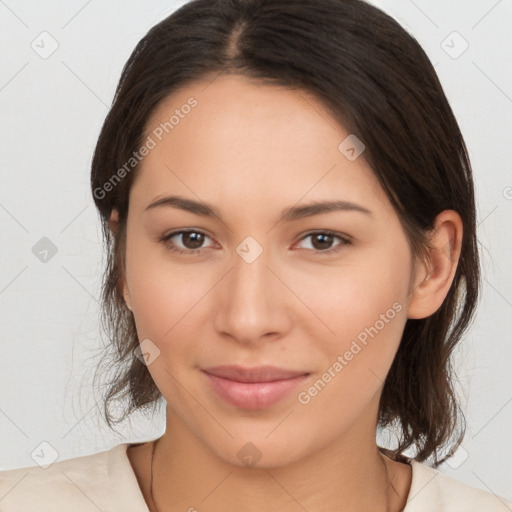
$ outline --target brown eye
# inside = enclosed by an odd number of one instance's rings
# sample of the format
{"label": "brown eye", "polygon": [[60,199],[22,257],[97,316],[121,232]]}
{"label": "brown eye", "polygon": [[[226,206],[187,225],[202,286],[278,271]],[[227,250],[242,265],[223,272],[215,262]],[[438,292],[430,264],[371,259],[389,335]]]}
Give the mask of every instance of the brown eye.
{"label": "brown eye", "polygon": [[[201,253],[204,247],[203,246],[205,238],[209,238],[207,235],[199,231],[189,230],[191,231],[179,231],[171,233],[160,239],[163,244],[171,250],[175,252],[187,254],[197,254]],[[174,238],[177,241],[173,241]]]}
{"label": "brown eye", "polygon": [[196,232],[183,232],[182,235],[182,241],[187,249],[195,249],[200,248],[204,240],[204,234]]}
{"label": "brown eye", "polygon": [[[350,240],[335,233],[328,231],[320,231],[318,232],[310,233],[305,236],[300,240],[305,240],[310,239],[311,241],[310,246],[311,250],[316,251],[320,253],[329,253],[334,252],[340,249],[344,246],[350,244]],[[333,246],[333,244],[337,238],[341,242]]]}
{"label": "brown eye", "polygon": [[330,249],[333,242],[334,235],[319,233],[317,234],[311,235],[312,244],[315,249],[322,250]]}

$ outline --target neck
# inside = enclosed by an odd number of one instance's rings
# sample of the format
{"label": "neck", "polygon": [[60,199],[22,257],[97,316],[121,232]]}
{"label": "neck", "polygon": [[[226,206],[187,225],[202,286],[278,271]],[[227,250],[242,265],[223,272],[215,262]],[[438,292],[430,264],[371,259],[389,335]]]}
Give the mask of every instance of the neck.
{"label": "neck", "polygon": [[296,511],[298,506],[309,511],[320,510],[336,510],[341,512],[402,510],[408,493],[403,490],[397,494],[393,482],[395,475],[393,464],[398,464],[381,455],[375,443],[375,429],[363,434],[359,428],[357,432],[348,432],[344,437],[314,453],[284,465],[269,467],[246,467],[232,464],[219,457],[198,440],[168,407],[166,433],[159,439],[152,464],[153,472],[153,496],[157,506],[153,505],[155,512],[164,512],[172,503],[173,509],[194,510],[206,509],[232,512],[240,510],[240,503],[244,503],[244,511],[251,512],[263,510]]}

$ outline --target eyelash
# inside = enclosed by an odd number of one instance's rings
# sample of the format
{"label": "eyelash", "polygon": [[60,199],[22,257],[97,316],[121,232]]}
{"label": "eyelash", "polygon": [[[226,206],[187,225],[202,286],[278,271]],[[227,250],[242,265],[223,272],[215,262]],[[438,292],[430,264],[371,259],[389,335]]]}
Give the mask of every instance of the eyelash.
{"label": "eyelash", "polygon": [[[159,242],[163,243],[167,248],[173,252],[180,254],[193,255],[201,255],[205,248],[191,249],[186,250],[179,248],[174,244],[170,243],[170,239],[177,235],[188,233],[196,233],[201,234],[209,238],[207,234],[199,230],[179,230],[171,233],[160,238]],[[344,246],[352,244],[351,240],[334,232],[329,230],[319,231],[310,232],[303,236],[300,240],[301,241],[309,237],[320,234],[324,235],[333,236],[342,242],[334,247],[323,251],[311,249],[305,249],[308,251],[316,252],[316,254],[322,255],[334,253],[338,251]]]}

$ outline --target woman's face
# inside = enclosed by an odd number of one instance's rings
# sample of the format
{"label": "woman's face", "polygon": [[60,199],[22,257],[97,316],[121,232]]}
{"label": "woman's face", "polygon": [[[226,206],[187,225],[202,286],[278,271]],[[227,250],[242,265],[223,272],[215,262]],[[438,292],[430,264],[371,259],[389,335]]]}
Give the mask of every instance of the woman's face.
{"label": "woman's face", "polygon": [[[168,424],[180,425],[223,460],[238,465],[260,458],[259,464],[273,466],[289,463],[344,439],[360,450],[360,441],[374,443],[379,397],[406,323],[412,281],[410,248],[398,218],[365,160],[359,143],[309,94],[280,87],[255,84],[240,76],[221,76],[210,82],[195,83],[167,98],[152,115],[147,127],[146,149],[130,194],[127,228],[125,298],[133,312],[150,373],[168,404]],[[215,372],[212,368],[225,365],[251,369],[268,365],[299,376],[267,372],[244,374]],[[315,210],[307,206],[327,202],[348,202],[351,206]],[[194,208],[184,209],[177,200],[151,205],[172,195]]]}

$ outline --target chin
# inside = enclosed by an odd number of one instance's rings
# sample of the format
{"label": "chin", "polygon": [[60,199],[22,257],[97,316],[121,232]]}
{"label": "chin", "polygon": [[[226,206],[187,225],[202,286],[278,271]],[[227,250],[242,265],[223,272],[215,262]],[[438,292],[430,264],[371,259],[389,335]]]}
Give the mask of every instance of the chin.
{"label": "chin", "polygon": [[[288,465],[308,455],[306,448],[303,444],[299,445],[291,441],[289,433],[283,430],[280,434],[276,433],[268,434],[275,426],[270,429],[265,429],[265,432],[254,432],[246,431],[244,435],[237,435],[232,439],[226,440],[222,445],[218,442],[218,438],[204,441],[213,453],[220,459],[228,464],[242,468],[255,469],[270,469]],[[298,437],[304,440],[304,436]]]}

